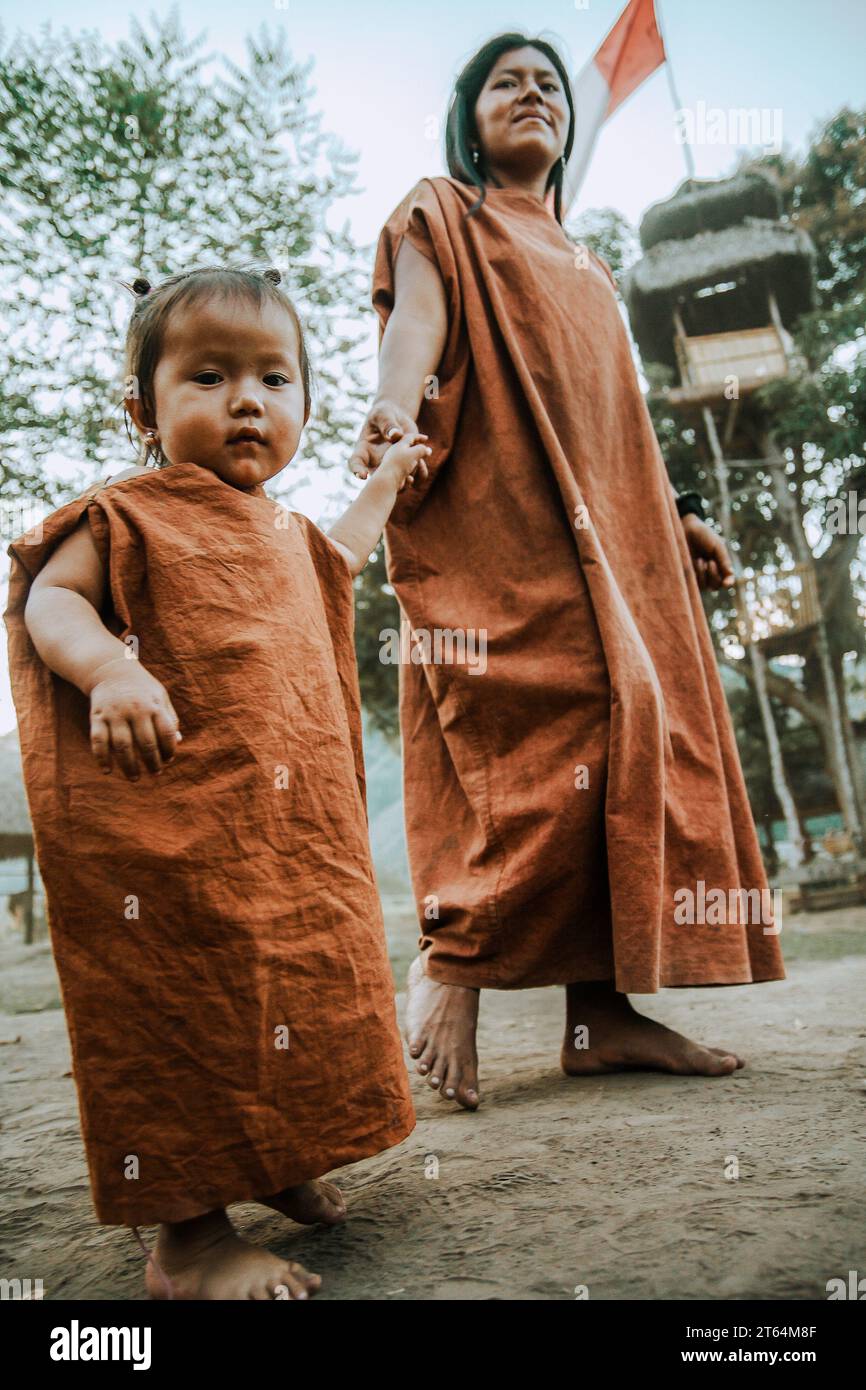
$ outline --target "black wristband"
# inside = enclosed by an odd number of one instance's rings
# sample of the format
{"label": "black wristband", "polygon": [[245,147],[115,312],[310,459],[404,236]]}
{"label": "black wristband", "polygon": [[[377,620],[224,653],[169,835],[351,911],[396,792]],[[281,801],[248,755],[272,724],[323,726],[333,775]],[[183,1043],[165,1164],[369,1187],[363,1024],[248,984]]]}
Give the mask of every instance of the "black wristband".
{"label": "black wristband", "polygon": [[688,492],[677,496],[676,505],[678,513],[681,518],[688,514],[695,514],[702,520],[706,519],[705,509],[700,494],[693,492]]}

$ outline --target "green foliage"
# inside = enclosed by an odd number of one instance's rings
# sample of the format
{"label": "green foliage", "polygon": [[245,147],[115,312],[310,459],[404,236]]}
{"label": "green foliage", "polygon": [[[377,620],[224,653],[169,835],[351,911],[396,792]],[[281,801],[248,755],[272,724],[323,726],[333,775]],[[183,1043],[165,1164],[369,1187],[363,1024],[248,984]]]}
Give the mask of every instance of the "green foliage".
{"label": "green foliage", "polygon": [[803,161],[797,161],[782,153],[742,161],[747,167],[770,169],[778,179],[786,214],[812,237],[818,251],[817,284],[820,305],[825,311],[849,305],[866,288],[866,201],[862,195],[866,184],[866,111],[854,111],[846,106],[814,133]]}
{"label": "green foliage", "polygon": [[397,739],[399,731],[397,707],[398,683],[398,669],[396,665],[383,663],[380,657],[382,645],[381,633],[386,630],[400,631],[400,611],[394,591],[387,578],[383,544],[379,544],[372,559],[355,582],[355,599],[356,611],[355,642],[359,668],[362,701],[370,724],[392,741]]}
{"label": "green foliage", "polygon": [[108,463],[127,467],[135,458],[122,426],[122,340],[132,297],[118,284],[142,274],[152,281],[199,264],[278,266],[297,302],[316,379],[318,407],[306,431],[301,457],[324,466],[332,454],[343,462],[366,397],[357,360],[370,271],[346,234],[326,225],[330,203],[352,191],[354,158],[320,130],[320,118],[309,109],[308,71],[292,62],[281,33],[248,38],[246,70],[202,52],[202,37],[187,40],[175,11],[146,29],[133,18],[129,38],[110,48],[97,33],[0,36],[0,187],[3,193],[3,251],[0,260],[0,308],[7,328],[0,346],[0,477],[6,494],[27,493],[53,503],[59,499],[44,470],[47,458],[59,455],[82,466],[81,486]]}
{"label": "green foliage", "polygon": [[639,240],[634,229],[625,217],[613,208],[600,209],[588,209],[573,222],[565,225],[566,234],[576,243],[585,244],[608,263],[614,275],[619,276],[629,269],[640,256]]}

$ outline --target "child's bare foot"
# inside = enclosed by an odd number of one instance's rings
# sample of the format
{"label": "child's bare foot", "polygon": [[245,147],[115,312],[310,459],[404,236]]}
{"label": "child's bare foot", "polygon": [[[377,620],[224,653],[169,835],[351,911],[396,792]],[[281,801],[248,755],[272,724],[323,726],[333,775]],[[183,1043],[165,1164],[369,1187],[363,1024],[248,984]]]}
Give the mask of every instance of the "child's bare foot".
{"label": "child's bare foot", "polygon": [[410,1053],[416,1061],[416,1070],[427,1079],[429,1085],[465,1108],[475,1110],[479,1103],[477,1069],[476,1032],[480,990],[459,986],[447,985],[428,979],[421,958],[416,958],[409,969],[406,1014],[406,1035]]}
{"label": "child's bare foot", "polygon": [[173,1298],[191,1300],[268,1301],[278,1299],[304,1300],[321,1287],[320,1276],[308,1273],[300,1264],[284,1260],[268,1251],[243,1240],[236,1234],[225,1212],[221,1210],[181,1223],[161,1224],[152,1261],[148,1261],[145,1277],[148,1293],[155,1299],[167,1299],[169,1295],[165,1282],[154,1265],[154,1260],[171,1285]]}
{"label": "child's bare foot", "polygon": [[[567,1022],[561,1057],[562,1068],[569,1076],[633,1069],[663,1070],[682,1075],[726,1076],[746,1064],[731,1050],[703,1046],[636,1012],[625,995],[616,992],[610,981],[567,985]],[[586,1034],[576,1032],[584,1027]]]}
{"label": "child's bare foot", "polygon": [[323,1180],[313,1180],[296,1186],[287,1188],[278,1193],[258,1199],[259,1203],[275,1210],[301,1224],[339,1224],[346,1219],[346,1204],[341,1192],[333,1183]]}

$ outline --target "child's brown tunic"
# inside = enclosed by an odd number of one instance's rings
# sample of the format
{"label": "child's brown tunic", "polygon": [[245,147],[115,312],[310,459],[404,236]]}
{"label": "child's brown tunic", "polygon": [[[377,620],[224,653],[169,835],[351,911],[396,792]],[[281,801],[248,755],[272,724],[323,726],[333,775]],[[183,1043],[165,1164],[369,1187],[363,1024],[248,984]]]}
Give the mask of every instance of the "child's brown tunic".
{"label": "child's brown tunic", "polygon": [[[45,519],[40,543],[13,542],[7,623],[11,672],[28,797],[67,1018],[97,1217],[110,1225],[179,1220],[237,1201],[268,1195],[399,1143],[413,1128],[414,1117],[395,1017],[394,994],[368,843],[350,571],[339,551],[313,523],[271,501],[262,489],[239,491],[202,467],[187,462],[92,489]],[[22,620],[31,579],[85,512],[107,571],[105,623],[117,636],[135,638],[142,663],[167,689],[184,735],[174,759],[157,777],[144,770],[138,782],[100,772],[89,747],[89,699],[44,666]]]}
{"label": "child's brown tunic", "polygon": [[676,923],[674,893],[691,891],[699,918],[702,891],[767,888],[726,702],[682,526],[636,373],[610,270],[597,256],[583,257],[536,196],[514,189],[489,189],[482,209],[466,218],[478,191],[450,178],[423,179],[389,218],[379,239],[372,298],[384,327],[394,303],[394,263],[403,235],[439,268],[449,305],[449,329],[441,367],[426,387],[418,424],[434,445],[429,481],[401,494],[386,531],[390,576],[404,614],[435,651],[437,629],[486,634],[486,671],[445,661],[400,666],[407,833],[429,975],[446,983],[507,988],[613,978],[620,991],[652,992],[665,985],[731,984],[784,977],[779,944],[753,897],[746,914],[738,903],[726,925]]}

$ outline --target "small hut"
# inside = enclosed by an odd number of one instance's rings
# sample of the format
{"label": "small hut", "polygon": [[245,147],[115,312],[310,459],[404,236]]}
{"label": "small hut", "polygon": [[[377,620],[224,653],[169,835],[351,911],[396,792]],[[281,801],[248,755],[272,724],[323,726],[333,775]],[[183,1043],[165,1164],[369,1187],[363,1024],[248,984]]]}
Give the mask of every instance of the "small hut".
{"label": "small hut", "polygon": [[793,346],[789,328],[814,302],[815,248],[803,229],[781,220],[781,199],[777,187],[764,175],[751,171],[723,181],[684,180],[671,199],[651,207],[641,221],[640,240],[644,255],[626,279],[624,291],[633,332],[644,361],[677,369],[681,384],[668,392],[672,403],[702,405],[723,397],[727,382],[735,377],[739,398],[789,371]]}

